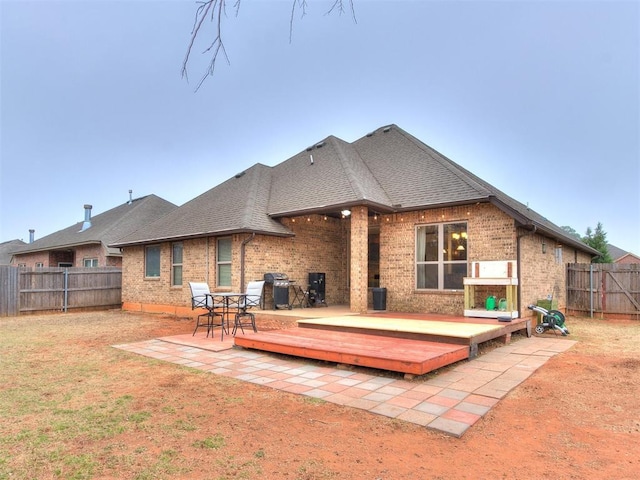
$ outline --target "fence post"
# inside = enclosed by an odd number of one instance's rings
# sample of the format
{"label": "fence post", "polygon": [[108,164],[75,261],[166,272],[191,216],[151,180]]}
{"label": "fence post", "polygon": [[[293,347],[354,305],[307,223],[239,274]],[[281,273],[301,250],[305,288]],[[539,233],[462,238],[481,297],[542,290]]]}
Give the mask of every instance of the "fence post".
{"label": "fence post", "polygon": [[593,264],[590,264],[589,275],[589,281],[590,301],[590,318],[593,318]]}
{"label": "fence post", "polygon": [[63,304],[63,310],[66,314],[67,310],[68,304],[68,268],[64,268],[64,286],[63,299],[64,297]]}

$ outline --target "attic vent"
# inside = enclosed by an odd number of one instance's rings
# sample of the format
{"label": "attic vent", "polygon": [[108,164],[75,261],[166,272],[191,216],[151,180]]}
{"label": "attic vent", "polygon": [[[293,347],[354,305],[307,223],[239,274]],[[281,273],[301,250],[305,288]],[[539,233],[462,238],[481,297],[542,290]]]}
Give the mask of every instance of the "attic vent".
{"label": "attic vent", "polygon": [[91,221],[91,215],[92,205],[85,204],[84,206],[85,214],[85,218],[81,229],[80,232],[82,232],[86,230],[92,226]]}
{"label": "attic vent", "polygon": [[388,133],[391,129],[391,126],[386,126],[388,127],[384,127],[383,130],[384,133]]}
{"label": "attic vent", "polygon": [[244,172],[237,173],[235,176],[236,179],[240,178],[245,175],[246,171],[242,171]]}
{"label": "attic vent", "polygon": [[325,144],[325,142],[321,142],[315,145],[316,150],[317,149],[322,148]]}
{"label": "attic vent", "polygon": [[366,135],[367,137],[371,137],[373,136],[375,132],[371,132]]}
{"label": "attic vent", "polygon": [[313,150],[313,146],[310,146],[306,148],[306,151],[311,151]]}

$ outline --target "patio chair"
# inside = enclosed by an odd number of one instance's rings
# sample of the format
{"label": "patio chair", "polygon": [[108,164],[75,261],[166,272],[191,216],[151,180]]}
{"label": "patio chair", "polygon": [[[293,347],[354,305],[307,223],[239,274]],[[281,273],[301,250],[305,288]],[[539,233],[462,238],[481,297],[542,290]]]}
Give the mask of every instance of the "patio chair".
{"label": "patio chair", "polygon": [[244,335],[244,326],[250,326],[254,332],[258,332],[255,321],[255,315],[248,310],[252,308],[260,306],[264,287],[264,281],[253,281],[248,283],[245,295],[239,300],[238,311],[236,314],[232,334],[235,335],[239,327]]}
{"label": "patio chair", "polygon": [[215,303],[207,283],[189,282],[192,296],[192,310],[199,309],[205,309],[208,311],[197,316],[195,329],[192,335],[195,335],[199,327],[207,327],[207,338],[211,332],[213,338],[215,327],[221,326],[221,341],[226,330],[224,322],[224,315],[220,312],[224,305]]}

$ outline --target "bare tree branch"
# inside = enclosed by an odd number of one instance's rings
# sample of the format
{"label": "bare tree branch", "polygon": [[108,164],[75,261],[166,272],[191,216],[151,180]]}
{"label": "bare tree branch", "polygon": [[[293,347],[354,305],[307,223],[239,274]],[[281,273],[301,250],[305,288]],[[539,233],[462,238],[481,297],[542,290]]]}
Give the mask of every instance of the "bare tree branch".
{"label": "bare tree branch", "polygon": [[[197,38],[203,35],[202,30],[206,19],[215,25],[215,33],[212,41],[201,54],[210,54],[210,60],[207,69],[197,85],[195,92],[202,86],[206,78],[213,75],[218,56],[221,51],[230,66],[230,60],[227,54],[222,38],[222,24],[226,11],[227,0],[203,0],[198,2],[194,22],[186,52],[182,65],[181,76],[189,81],[188,66]],[[292,41],[294,18],[296,9],[301,10],[301,17],[305,17],[307,10],[307,0],[292,0],[290,23],[289,41]],[[349,4],[353,21],[357,23],[355,15],[354,0],[335,0],[327,14],[328,15],[337,10],[341,16],[345,12],[345,1]],[[233,6],[237,17],[240,9],[241,0],[236,0]]]}

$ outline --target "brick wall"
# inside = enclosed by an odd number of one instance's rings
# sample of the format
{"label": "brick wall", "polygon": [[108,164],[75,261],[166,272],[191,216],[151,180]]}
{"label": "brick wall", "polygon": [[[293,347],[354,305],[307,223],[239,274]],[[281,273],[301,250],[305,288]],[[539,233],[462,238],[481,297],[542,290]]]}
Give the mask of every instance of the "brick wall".
{"label": "brick wall", "polygon": [[[416,291],[415,286],[415,233],[417,225],[450,222],[467,222],[468,243],[467,248],[468,261],[517,260],[518,233],[525,234],[520,238],[521,252],[521,304],[524,308],[520,315],[528,315],[527,305],[552,294],[564,306],[566,293],[565,278],[566,263],[589,262],[589,256],[564,246],[562,250],[562,264],[556,263],[554,242],[546,238],[546,253],[542,253],[543,237],[526,231],[518,232],[513,219],[491,204],[474,205],[379,216],[368,218],[368,226],[378,225],[380,232],[380,286],[387,288],[387,309],[391,311],[426,312],[461,315],[464,309],[464,291]],[[366,239],[365,212],[354,208],[351,220],[314,215],[283,219],[282,223],[295,233],[296,237],[278,237],[244,234],[232,236],[232,287],[223,290],[243,291],[250,280],[263,280],[265,272],[283,272],[306,289],[309,272],[324,272],[326,276],[326,295],[328,304],[353,304],[358,311],[363,309],[367,281],[366,266],[350,271],[350,263],[365,258],[362,244],[352,245],[352,226],[356,229],[355,238]],[[123,303],[135,309],[137,305],[157,305],[160,311],[170,311],[174,307],[190,307],[189,281],[204,281],[216,290],[216,238],[184,240],[183,269],[183,286],[171,287],[171,243],[161,244],[161,278],[144,279],[144,247],[127,247],[124,254],[123,271]],[[245,285],[241,285],[240,264],[243,240],[245,244]],[[358,288],[349,289],[352,279],[358,279]],[[371,308],[371,294],[367,300]]]}
{"label": "brick wall", "polygon": [[42,263],[44,267],[56,267],[61,263],[71,263],[75,267],[84,267],[84,259],[97,258],[99,267],[109,266],[118,267],[122,267],[122,258],[114,256],[107,256],[105,248],[100,244],[92,244],[72,248],[72,249],[46,251],[42,252],[27,253],[14,256],[13,265],[24,264],[28,267],[34,268],[37,263]]}
{"label": "brick wall", "polygon": [[[196,281],[208,283],[212,291],[244,291],[248,282],[254,280],[263,280],[266,272],[283,272],[306,290],[309,272],[322,272],[326,274],[326,295],[328,303],[339,304],[349,303],[349,294],[347,284],[346,239],[348,221],[322,216],[313,215],[282,220],[284,224],[296,233],[296,237],[276,237],[261,235],[240,234],[232,236],[232,288],[217,287],[216,268],[216,241],[214,237],[183,241],[183,286],[171,287],[171,243],[161,243],[161,274],[159,278],[144,279],[144,246],[128,247],[124,250],[122,300],[126,309],[138,309],[145,305],[158,305],[158,311],[173,311],[172,306],[189,307],[191,297],[188,282]],[[241,277],[240,267],[243,241],[247,241],[245,248],[245,285],[240,285]]]}
{"label": "brick wall", "polygon": [[[521,294],[522,316],[527,316],[527,305],[534,304],[539,300],[544,300],[549,295],[553,295],[554,303],[557,301],[558,308],[562,310],[566,309],[566,271],[568,263],[590,263],[591,257],[587,254],[565,245],[559,245],[550,239],[534,234],[525,234],[520,238],[521,258],[521,275],[523,280],[521,286]],[[559,247],[561,251],[561,262],[558,262],[556,251]]]}
{"label": "brick wall", "polygon": [[458,291],[417,291],[415,275],[415,238],[417,226],[426,224],[456,222],[467,222],[467,261],[482,260],[515,260],[516,254],[514,220],[490,204],[473,205],[380,216],[378,222],[380,226],[380,284],[387,289],[387,309],[408,312],[428,312],[448,314],[461,314],[464,309],[464,294],[462,289]]}

